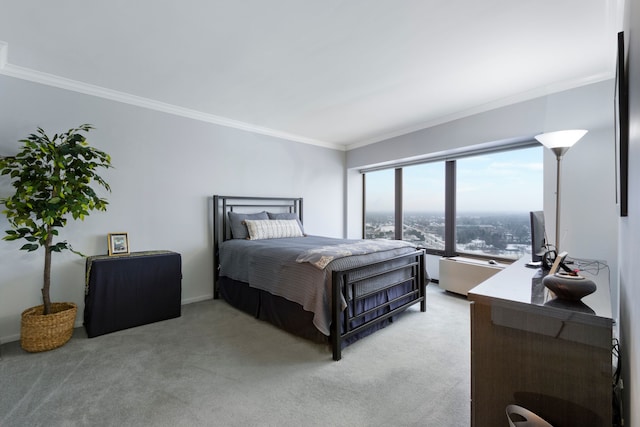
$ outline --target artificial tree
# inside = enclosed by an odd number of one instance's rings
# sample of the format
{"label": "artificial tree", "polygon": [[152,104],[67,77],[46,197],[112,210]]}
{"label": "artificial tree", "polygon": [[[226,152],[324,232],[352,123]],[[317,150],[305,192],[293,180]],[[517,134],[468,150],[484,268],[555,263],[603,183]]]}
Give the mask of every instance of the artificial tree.
{"label": "artificial tree", "polygon": [[54,238],[59,234],[58,230],[66,225],[69,217],[82,220],[93,210],[105,210],[108,203],[105,199],[98,196],[90,185],[95,182],[110,192],[110,186],[95,172],[99,168],[111,168],[111,160],[109,155],[88,145],[86,138],[81,132],[87,132],[94,128],[87,123],[49,138],[43,129],[38,128],[37,132],[20,141],[24,147],[14,156],[0,157],[0,169],[2,175],[8,175],[15,192],[8,197],[0,199],[6,208],[4,212],[12,229],[7,230],[3,239],[10,241],[24,239],[28,242],[19,249],[31,252],[44,247],[44,276],[42,294],[45,316],[51,312],[50,288],[51,280],[51,252],[60,252],[67,249],[80,255],[65,241],[54,242]]}

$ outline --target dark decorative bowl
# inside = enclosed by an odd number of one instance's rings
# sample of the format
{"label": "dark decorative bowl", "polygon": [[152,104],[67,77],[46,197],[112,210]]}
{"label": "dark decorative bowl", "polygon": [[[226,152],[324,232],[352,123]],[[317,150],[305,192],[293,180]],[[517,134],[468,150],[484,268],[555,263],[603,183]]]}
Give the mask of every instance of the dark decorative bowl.
{"label": "dark decorative bowl", "polygon": [[584,297],[596,291],[596,284],[591,280],[581,277],[563,277],[557,274],[552,275],[548,275],[543,278],[543,285],[554,293],[558,299],[573,301],[578,301]]}
{"label": "dark decorative bowl", "polygon": [[550,307],[561,308],[561,309],[575,311],[583,313],[595,315],[595,311],[581,301],[580,300],[576,301],[557,298],[554,298],[544,303],[544,306]]}

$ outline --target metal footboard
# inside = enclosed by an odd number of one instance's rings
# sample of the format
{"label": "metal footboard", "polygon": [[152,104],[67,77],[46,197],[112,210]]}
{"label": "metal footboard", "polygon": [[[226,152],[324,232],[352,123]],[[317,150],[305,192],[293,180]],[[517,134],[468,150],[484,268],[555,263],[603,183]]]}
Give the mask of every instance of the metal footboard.
{"label": "metal footboard", "polygon": [[[426,311],[425,255],[423,250],[416,251],[374,263],[346,270],[332,272],[332,321],[331,342],[334,360],[340,360],[343,341],[403,311],[410,306],[419,303],[422,312]],[[407,291],[399,296],[376,305],[372,308],[358,312],[357,302],[361,300],[387,291],[393,288],[405,286],[409,284]],[[375,290],[362,293],[358,291],[358,286],[368,280],[374,279],[386,281],[382,286],[376,286]],[[376,270],[375,266],[387,265],[391,262],[395,266]],[[343,297],[347,304],[347,309],[341,310]],[[402,276],[399,280],[398,273]],[[366,319],[372,315],[375,317]]]}

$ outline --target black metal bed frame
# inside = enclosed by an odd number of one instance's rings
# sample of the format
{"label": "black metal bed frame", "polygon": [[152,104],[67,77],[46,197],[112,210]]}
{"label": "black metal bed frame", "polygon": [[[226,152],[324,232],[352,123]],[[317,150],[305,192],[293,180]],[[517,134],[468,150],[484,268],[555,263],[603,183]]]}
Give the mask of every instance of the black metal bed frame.
{"label": "black metal bed frame", "polygon": [[[409,253],[354,268],[332,272],[331,346],[334,360],[340,360],[343,341],[358,333],[398,314],[410,306],[419,303],[421,312],[426,312],[426,290],[425,257],[424,250],[418,249]],[[219,244],[232,236],[227,222],[227,212],[237,209],[274,208],[290,212],[297,213],[302,223],[303,198],[251,197],[219,196],[214,194],[214,231],[213,235],[214,243],[214,299],[219,298],[218,284],[219,274]],[[361,313],[357,313],[356,304],[361,300],[396,287],[406,286],[411,284],[408,291],[393,299],[380,304]],[[390,282],[374,291],[359,295],[356,288],[361,282],[374,278],[385,278],[389,278]],[[398,261],[399,266],[371,273],[357,273],[385,263]],[[408,275],[399,280],[393,274],[405,269]],[[345,310],[339,310],[343,296],[348,306]],[[363,320],[370,315],[376,316],[368,320]],[[363,322],[357,326],[353,324]],[[397,304],[401,305],[393,308]]]}
{"label": "black metal bed frame", "polygon": [[228,222],[227,212],[237,209],[257,208],[264,209],[272,208],[297,214],[302,224],[303,222],[303,198],[259,197],[233,196],[227,196],[213,195],[213,254],[214,276],[214,299],[218,299],[219,295],[218,279],[219,277],[219,244],[231,238],[231,232]]}
{"label": "black metal bed frame", "polygon": [[[362,266],[340,271],[332,271],[332,311],[331,336],[333,359],[337,361],[341,359],[342,341],[393,316],[398,314],[410,306],[419,302],[421,311],[426,312],[426,288],[424,254],[424,250],[417,250],[412,252]],[[395,287],[404,286],[407,282],[411,282],[410,290],[399,296],[360,313],[357,313],[356,306],[358,301],[383,292]],[[388,277],[393,281],[382,287],[377,287],[375,291],[358,295],[356,288],[360,282],[374,278]],[[407,261],[401,265],[378,272],[365,275],[352,280],[348,277],[353,273],[395,260]],[[401,270],[410,270],[410,277],[399,280],[392,278],[392,274]],[[351,324],[371,314],[377,315],[372,319],[368,320],[354,328]],[[347,309],[342,311],[338,308],[341,304],[341,295],[347,302]],[[398,302],[405,301],[399,307],[391,308]],[[381,309],[384,314],[380,314]]]}

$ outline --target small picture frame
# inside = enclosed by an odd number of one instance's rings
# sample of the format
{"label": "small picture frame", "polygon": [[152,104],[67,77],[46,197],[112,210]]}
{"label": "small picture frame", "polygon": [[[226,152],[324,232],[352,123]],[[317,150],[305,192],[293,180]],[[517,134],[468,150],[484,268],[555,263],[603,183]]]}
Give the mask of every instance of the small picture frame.
{"label": "small picture frame", "polygon": [[128,235],[125,231],[124,233],[108,233],[108,256],[119,255],[124,255],[129,254],[129,246]]}

